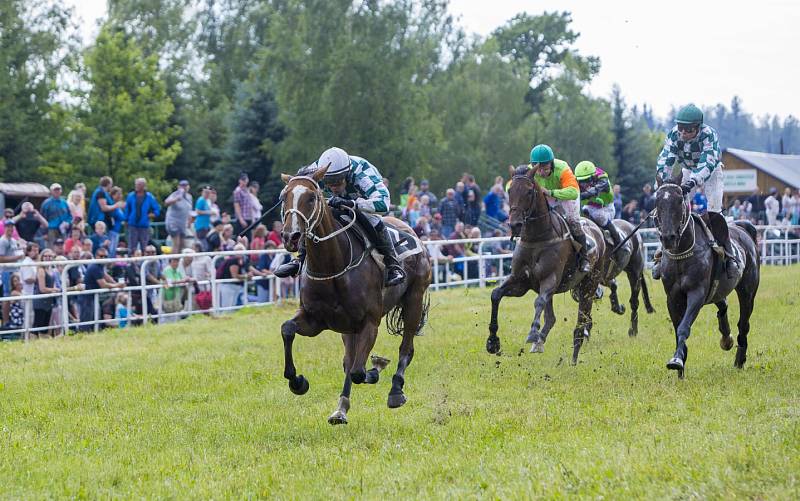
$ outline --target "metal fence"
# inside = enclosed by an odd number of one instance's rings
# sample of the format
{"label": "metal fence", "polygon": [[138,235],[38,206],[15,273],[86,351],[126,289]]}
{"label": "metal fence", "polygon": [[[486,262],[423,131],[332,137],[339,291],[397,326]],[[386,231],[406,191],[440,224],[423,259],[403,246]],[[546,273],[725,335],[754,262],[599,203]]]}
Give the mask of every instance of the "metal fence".
{"label": "metal fence", "polygon": [[[60,275],[61,284],[69,284],[69,270],[75,267],[99,263],[111,266],[129,266],[133,263],[139,270],[139,285],[126,284],[104,289],[86,290],[80,287],[62,287],[58,293],[27,295],[14,295],[0,298],[0,306],[10,309],[15,302],[24,312],[24,325],[18,328],[0,330],[0,336],[5,339],[16,337],[29,338],[31,334],[47,333],[57,335],[78,330],[97,331],[106,327],[119,326],[122,320],[108,310],[109,300],[115,306],[118,293],[126,293],[127,299],[124,306],[129,314],[122,322],[132,325],[154,322],[167,323],[196,314],[218,315],[245,307],[271,305],[299,294],[299,281],[290,279],[279,279],[273,275],[242,280],[216,278],[216,263],[230,256],[287,256],[283,250],[248,251],[209,253],[177,254],[96,260],[58,261],[0,264],[0,272],[27,266],[36,268],[47,267]],[[433,290],[455,287],[484,287],[504,279],[510,272],[513,244],[506,236],[475,239],[425,241],[432,263],[433,278],[431,286]],[[800,227],[758,227],[761,261],[767,265],[786,265],[800,263]],[[148,266],[164,266],[173,258],[181,259],[179,266],[184,269],[184,259],[210,261],[206,274],[193,283],[176,285],[166,281],[148,284],[146,278]],[[32,327],[33,300],[53,298],[51,318],[47,326]],[[642,235],[646,251],[648,267],[652,265],[652,257],[659,245],[655,229],[642,229]],[[182,295],[182,307],[174,311],[165,311],[165,294],[168,290]],[[445,246],[458,246],[465,251],[463,256],[455,257],[446,254]],[[201,291],[211,303],[201,308],[194,297]],[[139,306],[134,305],[134,297],[139,297]]]}

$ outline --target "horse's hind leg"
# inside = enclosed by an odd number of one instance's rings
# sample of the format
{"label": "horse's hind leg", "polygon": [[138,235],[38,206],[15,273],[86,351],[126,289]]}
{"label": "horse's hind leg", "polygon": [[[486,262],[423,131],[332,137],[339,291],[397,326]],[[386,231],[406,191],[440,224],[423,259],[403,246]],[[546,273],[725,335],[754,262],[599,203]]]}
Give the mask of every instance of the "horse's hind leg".
{"label": "horse's hind leg", "polygon": [[598,283],[587,278],[579,284],[579,302],[578,317],[576,327],[573,333],[573,354],[571,363],[573,366],[577,364],[579,353],[585,337],[588,338],[590,334],[592,326],[592,303],[594,292]]}
{"label": "horse's hind leg", "polygon": [[414,357],[414,338],[419,333],[424,313],[425,289],[421,288],[418,292],[409,294],[405,300],[402,311],[403,327],[402,340],[399,349],[399,355],[397,369],[392,378],[392,385],[387,400],[387,407],[392,408],[398,408],[405,404],[407,399],[403,391],[404,385],[404,373]]}
{"label": "horse's hind leg", "polygon": [[301,395],[305,394],[309,388],[309,383],[303,375],[297,375],[293,359],[292,347],[296,332],[306,336],[315,336],[321,332],[322,328],[318,326],[310,319],[306,315],[304,310],[300,309],[292,319],[286,321],[282,324],[281,331],[284,347],[285,367],[284,372],[284,376],[289,382],[289,388],[294,394]]}
{"label": "horse's hind leg", "polygon": [[[552,329],[556,322],[556,317],[554,312],[553,301],[552,295],[545,306],[544,315],[544,325],[540,333],[541,339],[541,344],[543,345],[549,333]],[[540,352],[543,352],[543,346],[540,346]]]}
{"label": "horse's hind leg", "polygon": [[618,291],[618,285],[616,280],[613,279],[608,282],[610,293],[611,311],[619,315],[623,315],[625,311],[624,305],[619,304]]}
{"label": "horse's hind leg", "polygon": [[630,302],[631,312],[629,332],[628,333],[629,337],[634,337],[638,335],[638,318],[639,296],[642,278],[641,271],[634,272],[627,272],[627,275],[630,286],[631,293]]}
{"label": "horse's hind leg", "polygon": [[500,302],[504,296],[518,297],[524,295],[528,290],[526,286],[516,281],[512,274],[500,285],[491,291],[491,315],[489,327],[489,335],[486,342],[486,348],[489,353],[496,354],[500,352],[501,345],[499,337],[497,336],[498,324],[497,320],[499,307]]}
{"label": "horse's hind leg", "polygon": [[540,330],[541,324],[540,319],[548,304],[551,303],[557,282],[555,274],[550,274],[540,282],[539,294],[534,302],[535,308],[531,328],[525,342],[532,343],[530,353],[544,353],[544,348],[545,336],[542,336]]}
{"label": "horse's hind leg", "polygon": [[377,336],[377,325],[368,321],[358,334],[341,334],[345,350],[343,361],[344,380],[343,387],[336,410],[328,417],[329,424],[347,424],[347,413],[350,408],[350,398],[352,383],[359,384],[365,382],[367,375],[364,369],[366,359],[373,347]]}
{"label": "horse's hind leg", "polygon": [[756,291],[759,283],[756,281],[754,286],[740,283],[736,290],[740,306],[740,314],[738,324],[737,349],[734,365],[737,368],[743,368],[746,361],[746,356],[748,344],[748,336],[750,328],[750,322],[749,320],[753,310]]}
{"label": "horse's hind leg", "polygon": [[720,343],[721,348],[726,351],[730,350],[733,346],[733,340],[727,314],[728,308],[728,304],[726,298],[714,304],[719,308],[717,314],[719,329],[721,334]]}

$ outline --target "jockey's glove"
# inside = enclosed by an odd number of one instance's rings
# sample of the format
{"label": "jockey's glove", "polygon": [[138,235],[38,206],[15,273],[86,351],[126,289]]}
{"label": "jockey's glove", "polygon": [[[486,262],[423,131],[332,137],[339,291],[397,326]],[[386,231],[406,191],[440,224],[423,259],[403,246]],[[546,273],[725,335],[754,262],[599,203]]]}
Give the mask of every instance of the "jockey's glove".
{"label": "jockey's glove", "polygon": [[689,180],[681,185],[681,188],[684,195],[688,194],[696,185],[697,184],[695,180],[691,179],[689,179]]}
{"label": "jockey's glove", "polygon": [[582,191],[580,195],[580,199],[582,200],[595,197],[597,195],[597,191],[594,187],[585,191]]}
{"label": "jockey's glove", "polygon": [[345,206],[351,208],[355,208],[355,202],[352,200],[337,196],[332,196],[328,201],[329,206],[335,209],[340,209]]}

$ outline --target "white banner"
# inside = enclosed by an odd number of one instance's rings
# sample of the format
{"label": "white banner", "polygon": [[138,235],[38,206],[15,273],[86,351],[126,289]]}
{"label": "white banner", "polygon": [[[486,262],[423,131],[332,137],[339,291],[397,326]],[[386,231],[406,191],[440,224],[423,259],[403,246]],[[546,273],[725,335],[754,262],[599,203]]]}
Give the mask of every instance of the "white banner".
{"label": "white banner", "polygon": [[757,188],[757,169],[730,169],[724,171],[724,192],[751,192]]}

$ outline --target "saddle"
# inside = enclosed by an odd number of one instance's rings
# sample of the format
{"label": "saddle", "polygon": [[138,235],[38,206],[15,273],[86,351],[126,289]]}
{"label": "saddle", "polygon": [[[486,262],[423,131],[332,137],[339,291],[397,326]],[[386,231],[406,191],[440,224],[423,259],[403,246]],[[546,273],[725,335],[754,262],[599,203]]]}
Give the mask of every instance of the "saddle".
{"label": "saddle", "polygon": [[[586,238],[587,248],[587,257],[591,260],[597,252],[597,243],[590,232],[586,231],[586,227],[589,223],[586,218],[580,217],[580,223],[584,229],[584,233]],[[561,222],[564,231],[563,238],[568,238],[572,244],[576,252],[580,249],[580,244],[577,243],[573,236],[568,223],[560,208],[553,209],[553,211],[558,217]]]}
{"label": "saddle", "polygon": [[[423,246],[421,242],[415,234],[407,232],[384,220],[384,224],[388,231],[392,245],[398,260],[401,263],[406,259],[423,251]],[[382,269],[384,268],[383,257],[374,247],[364,229],[360,224],[356,224],[347,232],[362,243],[378,266]],[[351,222],[351,214],[347,213],[339,213],[334,215],[341,224],[346,225]]]}
{"label": "saddle", "polygon": [[[695,221],[705,233],[709,240],[715,242],[715,251],[713,255],[712,271],[711,275],[712,283],[706,298],[706,301],[710,300],[715,294],[719,286],[720,281],[727,279],[727,275],[725,267],[725,255],[723,247],[716,243],[716,238],[710,228],[700,216],[696,214],[691,214]],[[731,238],[730,242],[733,255],[731,256],[736,263],[739,276],[735,280],[740,279],[744,269],[744,249],[735,241]]]}

